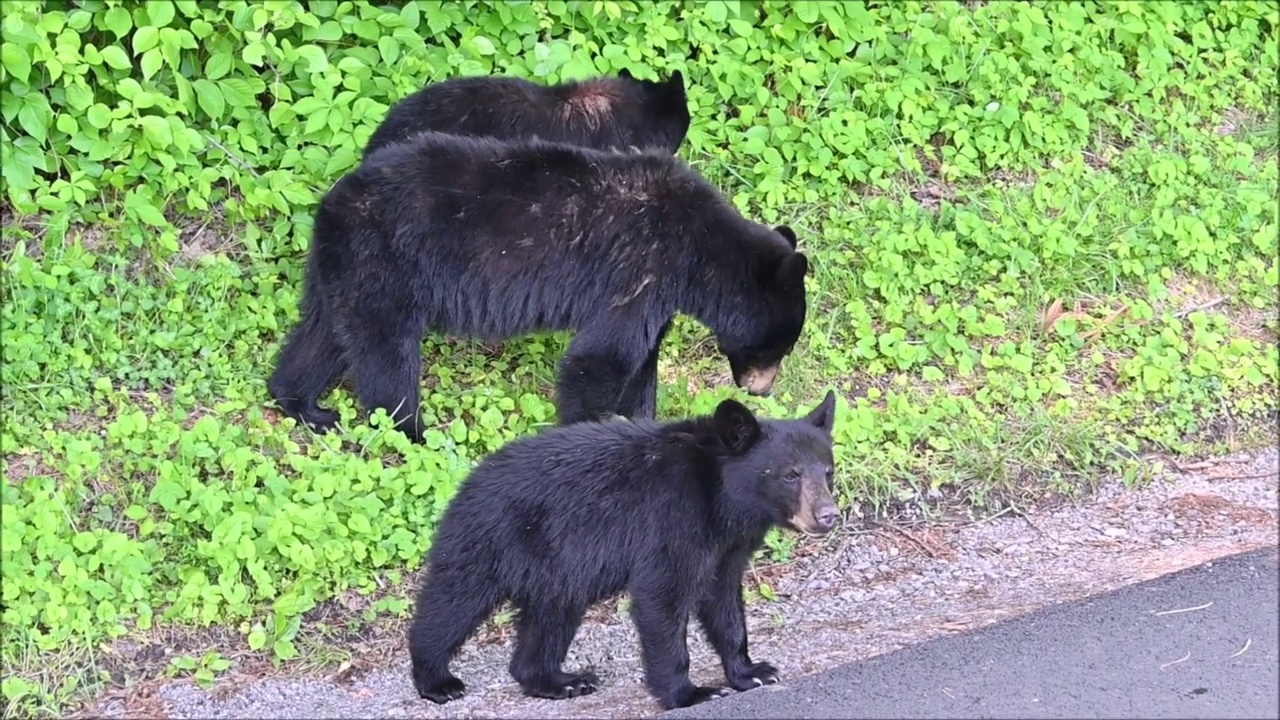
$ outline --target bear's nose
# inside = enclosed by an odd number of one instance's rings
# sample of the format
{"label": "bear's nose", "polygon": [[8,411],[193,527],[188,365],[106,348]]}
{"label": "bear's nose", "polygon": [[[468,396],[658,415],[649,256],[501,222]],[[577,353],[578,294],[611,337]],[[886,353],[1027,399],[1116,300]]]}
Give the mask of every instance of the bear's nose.
{"label": "bear's nose", "polygon": [[815,520],[821,530],[824,532],[831,530],[836,525],[839,515],[835,507],[828,507],[818,512],[815,516]]}

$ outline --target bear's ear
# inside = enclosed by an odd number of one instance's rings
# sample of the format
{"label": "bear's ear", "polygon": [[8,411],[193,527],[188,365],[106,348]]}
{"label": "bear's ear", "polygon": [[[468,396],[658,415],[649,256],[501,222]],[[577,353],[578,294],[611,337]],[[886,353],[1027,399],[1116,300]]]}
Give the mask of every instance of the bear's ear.
{"label": "bear's ear", "polygon": [[836,399],[833,391],[829,390],[820,404],[806,415],[805,420],[824,432],[829,436],[832,434],[835,419]]}
{"label": "bear's ear", "polygon": [[633,77],[629,70],[625,68],[619,70],[618,76],[622,79],[633,79]]}
{"label": "bear's ear", "polygon": [[807,257],[803,253],[795,252],[783,258],[776,267],[774,278],[775,288],[784,293],[798,292],[803,289],[805,276],[808,269]]}
{"label": "bear's ear", "polygon": [[790,227],[783,225],[779,225],[774,228],[775,231],[788,241],[793,250],[797,247],[798,241],[797,237]]}
{"label": "bear's ear", "polygon": [[732,454],[740,454],[750,449],[760,437],[759,423],[749,409],[736,400],[728,399],[721,402],[717,407],[714,414],[714,423],[717,434],[724,445]]}
{"label": "bear's ear", "polygon": [[687,99],[683,76],[680,70],[676,70],[664,81],[656,82],[658,94],[671,106],[679,106],[687,103]]}

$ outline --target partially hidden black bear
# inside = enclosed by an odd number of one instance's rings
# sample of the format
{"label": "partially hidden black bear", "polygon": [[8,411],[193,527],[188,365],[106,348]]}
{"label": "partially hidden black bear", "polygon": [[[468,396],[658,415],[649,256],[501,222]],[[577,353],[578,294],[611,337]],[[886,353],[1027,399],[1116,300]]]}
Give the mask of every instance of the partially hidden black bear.
{"label": "partially hidden black bear", "polygon": [[299,320],[284,342],[267,389],[285,414],[324,432],[336,423],[337,413],[318,406],[318,398],[345,371],[352,378],[358,401],[369,412],[382,407],[411,439],[420,442],[419,393],[422,338],[427,330],[494,341],[539,331],[577,331],[557,373],[557,410],[561,425],[621,415],[639,419],[654,417],[659,346],[677,311],[690,315],[712,330],[739,386],[758,396],[769,392],[782,359],[791,352],[805,324],[807,260],[788,226],[772,228],[745,219],[720,193],[679,158],[660,151],[604,151],[537,140],[512,142],[431,132],[384,147],[333,185],[316,210]]}
{"label": "partially hidden black bear", "polygon": [[770,527],[780,526],[818,535],[830,531],[839,515],[831,494],[835,396],[831,392],[802,419],[758,419],[737,400],[722,400],[713,415],[667,423],[618,420],[554,428],[513,441],[480,462],[462,483],[443,515],[432,543],[409,631],[412,677],[419,696],[441,704],[463,696],[467,687],[449,671],[449,662],[477,626],[501,603],[510,600],[517,609],[515,646],[508,670],[527,696],[561,699],[593,692],[600,683],[594,671],[565,672],[562,666],[586,608],[625,590],[630,594],[632,617],[638,632],[647,687],[664,709],[687,706],[727,694],[725,688],[695,686],[690,679],[686,629],[691,615],[696,615],[723,668],[729,686],[740,691],[778,681],[777,668],[749,657],[741,578]]}
{"label": "partially hidden black bear", "polygon": [[426,130],[469,136],[486,136],[511,140],[538,138],[602,149],[660,149],[675,154],[685,137],[691,122],[682,72],[674,71],[668,79],[653,81],[639,79],[623,68],[617,77],[602,76],[546,86],[517,77],[487,76],[461,77],[430,84],[395,103],[366,144],[364,157],[385,146]]}

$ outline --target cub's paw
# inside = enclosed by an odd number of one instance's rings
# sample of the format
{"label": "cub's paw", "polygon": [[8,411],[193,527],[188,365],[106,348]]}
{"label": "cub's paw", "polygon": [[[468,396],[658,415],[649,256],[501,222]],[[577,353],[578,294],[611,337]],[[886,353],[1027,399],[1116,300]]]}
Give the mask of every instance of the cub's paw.
{"label": "cub's paw", "polygon": [[687,707],[724,697],[730,694],[729,688],[721,687],[715,687],[693,686],[679,696],[673,707]]}
{"label": "cub's paw", "polygon": [[779,671],[767,661],[753,664],[741,672],[734,673],[728,678],[730,686],[739,691],[745,691],[761,686],[779,683]]}
{"label": "cub's paw", "polygon": [[591,671],[574,675],[564,674],[550,682],[527,686],[523,688],[525,694],[534,697],[550,699],[565,699],[583,696],[594,693],[600,685],[600,681],[597,675]]}
{"label": "cub's paw", "polygon": [[462,698],[466,695],[466,685],[456,677],[450,675],[436,682],[418,681],[415,677],[415,685],[420,697],[438,704],[442,704]]}

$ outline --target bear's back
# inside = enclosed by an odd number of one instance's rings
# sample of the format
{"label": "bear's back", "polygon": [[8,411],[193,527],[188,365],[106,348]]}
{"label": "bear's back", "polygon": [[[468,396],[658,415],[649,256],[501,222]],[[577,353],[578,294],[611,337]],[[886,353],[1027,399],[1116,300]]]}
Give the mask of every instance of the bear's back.
{"label": "bear's back", "polygon": [[455,501],[456,505],[502,509],[494,518],[494,525],[503,525],[532,508],[543,508],[555,517],[556,528],[564,533],[597,532],[589,527],[599,525],[601,532],[627,524],[647,527],[668,522],[672,515],[700,505],[705,497],[704,478],[715,467],[707,454],[686,441],[675,440],[655,422],[617,419],[551,428],[511,442],[479,463],[459,488]]}

